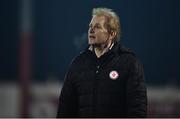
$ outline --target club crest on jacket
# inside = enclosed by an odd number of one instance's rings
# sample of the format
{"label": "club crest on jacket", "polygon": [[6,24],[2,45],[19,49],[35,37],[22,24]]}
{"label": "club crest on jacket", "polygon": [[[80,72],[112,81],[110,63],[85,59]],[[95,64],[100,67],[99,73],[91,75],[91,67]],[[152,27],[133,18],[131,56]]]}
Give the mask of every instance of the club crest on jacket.
{"label": "club crest on jacket", "polygon": [[114,70],[109,73],[109,77],[113,80],[116,80],[119,76],[118,72]]}

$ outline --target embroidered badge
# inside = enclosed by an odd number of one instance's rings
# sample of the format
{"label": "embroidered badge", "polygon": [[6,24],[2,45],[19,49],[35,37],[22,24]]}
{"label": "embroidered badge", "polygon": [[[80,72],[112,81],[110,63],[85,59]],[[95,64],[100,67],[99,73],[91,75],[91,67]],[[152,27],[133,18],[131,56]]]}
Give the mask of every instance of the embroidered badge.
{"label": "embroidered badge", "polygon": [[112,71],[109,73],[109,77],[113,80],[116,80],[119,76],[119,75],[117,71]]}

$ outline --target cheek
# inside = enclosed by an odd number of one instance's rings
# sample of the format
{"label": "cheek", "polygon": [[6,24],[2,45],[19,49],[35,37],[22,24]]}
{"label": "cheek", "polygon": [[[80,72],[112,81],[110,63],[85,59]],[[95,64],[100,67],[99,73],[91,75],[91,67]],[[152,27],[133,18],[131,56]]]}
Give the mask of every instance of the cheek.
{"label": "cheek", "polygon": [[101,32],[101,34],[100,32],[98,36],[102,38],[102,40],[105,40],[108,36],[108,34],[104,32]]}

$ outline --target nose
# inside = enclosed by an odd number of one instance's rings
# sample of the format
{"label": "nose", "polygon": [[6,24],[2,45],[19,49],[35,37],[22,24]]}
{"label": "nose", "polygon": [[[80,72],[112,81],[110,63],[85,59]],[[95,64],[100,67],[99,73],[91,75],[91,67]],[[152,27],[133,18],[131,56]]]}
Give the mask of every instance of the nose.
{"label": "nose", "polygon": [[89,28],[89,32],[92,33],[94,33],[94,28],[90,27],[92,28]]}

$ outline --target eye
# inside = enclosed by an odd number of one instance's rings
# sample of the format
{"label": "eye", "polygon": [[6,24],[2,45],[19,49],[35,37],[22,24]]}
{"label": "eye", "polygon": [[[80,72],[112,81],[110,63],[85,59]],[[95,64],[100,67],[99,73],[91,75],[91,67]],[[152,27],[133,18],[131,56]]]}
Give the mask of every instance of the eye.
{"label": "eye", "polygon": [[97,24],[95,27],[99,29],[101,28],[100,24]]}
{"label": "eye", "polygon": [[97,24],[93,26],[91,23],[89,26],[89,28],[101,29],[102,28],[100,24]]}

